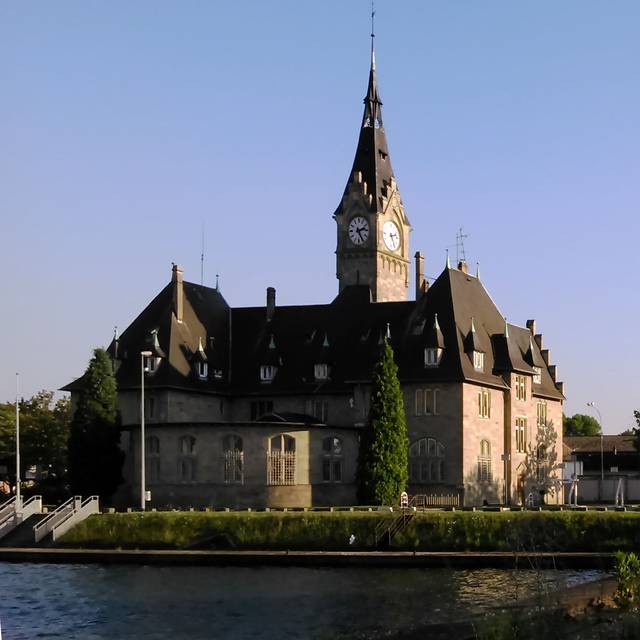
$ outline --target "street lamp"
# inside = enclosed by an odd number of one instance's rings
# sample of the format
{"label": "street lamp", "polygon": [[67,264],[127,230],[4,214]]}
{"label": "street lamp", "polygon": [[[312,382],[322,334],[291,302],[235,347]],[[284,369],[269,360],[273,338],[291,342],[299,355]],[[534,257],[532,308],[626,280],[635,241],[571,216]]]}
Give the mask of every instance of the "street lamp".
{"label": "street lamp", "polygon": [[19,373],[16,373],[16,429],[16,491],[15,495],[16,499],[16,510],[20,510],[22,505],[21,502],[21,489],[20,466],[20,424],[19,415],[20,411],[19,406]]}
{"label": "street lamp", "polygon": [[140,353],[141,359],[141,392],[140,409],[141,431],[141,480],[140,491],[141,509],[143,512],[146,508],[146,491],[145,487],[146,483],[145,474],[145,411],[144,388],[145,359],[153,356],[152,352],[147,350]]}
{"label": "street lamp", "polygon": [[593,408],[597,413],[599,417],[600,423],[601,432],[600,437],[601,461],[601,480],[604,481],[604,473],[603,450],[603,422],[601,413],[596,405],[595,401],[587,402],[587,406]]}

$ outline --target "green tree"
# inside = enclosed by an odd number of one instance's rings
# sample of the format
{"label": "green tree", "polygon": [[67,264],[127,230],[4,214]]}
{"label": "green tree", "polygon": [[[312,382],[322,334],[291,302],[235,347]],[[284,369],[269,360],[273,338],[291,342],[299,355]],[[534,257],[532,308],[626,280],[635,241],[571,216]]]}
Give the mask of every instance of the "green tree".
{"label": "green tree", "polygon": [[[63,398],[54,403],[53,392],[43,390],[28,400],[23,400],[19,402],[20,413],[21,459],[22,463],[21,475],[24,480],[25,468],[34,465],[41,471],[46,471],[59,477],[65,474],[67,463],[67,444],[71,416],[69,399]],[[10,469],[10,475],[15,474],[15,403],[0,404],[0,462]]]}
{"label": "green tree", "polygon": [[583,414],[576,414],[570,417],[563,415],[563,436],[593,436],[600,435],[602,430],[600,424],[594,417]]}
{"label": "green tree", "polygon": [[358,480],[359,500],[364,504],[381,504],[392,505],[398,503],[401,492],[405,490],[408,479],[408,450],[409,446],[403,396],[397,373],[398,369],[394,361],[393,350],[386,339],[382,354],[373,372],[369,417],[361,437],[357,476]]}
{"label": "green tree", "polygon": [[111,360],[104,349],[96,349],[84,376],[84,387],[79,397],[76,410],[72,420],[69,441],[69,477],[72,491],[79,495],[99,495],[102,500],[108,502],[122,480],[122,465],[125,457],[119,446],[120,436],[117,406],[117,390]]}
{"label": "green tree", "polygon": [[634,417],[636,421],[636,426],[631,427],[631,433],[635,436],[634,445],[636,450],[640,451],[640,411],[635,409],[634,413]]}

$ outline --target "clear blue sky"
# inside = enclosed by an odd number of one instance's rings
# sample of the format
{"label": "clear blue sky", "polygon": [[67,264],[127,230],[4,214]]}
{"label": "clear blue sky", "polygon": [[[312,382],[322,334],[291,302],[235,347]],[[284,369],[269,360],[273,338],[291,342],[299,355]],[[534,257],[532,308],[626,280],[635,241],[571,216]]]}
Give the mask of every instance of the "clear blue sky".
{"label": "clear blue sky", "polygon": [[[57,2],[4,2],[0,6],[0,216],[2,239],[0,258],[0,400],[12,398],[15,371],[21,371],[24,395],[61,386],[82,373],[94,347],[108,344],[115,324],[123,329],[169,279],[172,260],[184,266],[187,280],[198,281],[201,227],[206,227],[206,282],[212,286],[219,271],[223,295],[235,306],[264,304],[266,286],[276,286],[280,304],[329,302],[336,294],[334,211],[347,178],[354,152],[368,70],[369,3],[365,0],[311,2],[294,0]],[[517,325],[535,317],[567,388],[566,413],[586,412],[589,399],[599,403],[607,432],[616,433],[631,424],[633,408],[640,408],[639,237],[640,184],[639,121],[640,3],[635,0],[438,1],[377,1],[376,47],[385,121],[395,172],[413,228],[411,249],[425,252],[427,274],[438,275],[460,225],[467,231],[467,259],[480,262],[483,281],[505,315]]]}

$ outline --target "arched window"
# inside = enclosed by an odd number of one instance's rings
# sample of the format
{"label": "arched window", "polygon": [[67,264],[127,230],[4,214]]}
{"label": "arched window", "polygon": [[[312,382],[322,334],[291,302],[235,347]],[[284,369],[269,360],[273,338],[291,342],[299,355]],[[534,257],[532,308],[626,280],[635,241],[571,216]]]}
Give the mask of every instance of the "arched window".
{"label": "arched window", "polygon": [[343,444],[340,438],[332,436],[324,438],[322,442],[322,449],[323,453],[322,464],[322,476],[323,482],[342,482],[343,472]]}
{"label": "arched window", "polygon": [[491,482],[492,478],[491,443],[487,440],[483,439],[480,443],[480,454],[478,457],[478,482]]}
{"label": "arched window", "polygon": [[269,441],[269,450],[267,453],[267,483],[270,485],[295,485],[295,438],[289,435],[283,434],[272,437]]}
{"label": "arched window", "polygon": [[178,443],[178,451],[179,455],[178,464],[178,470],[179,480],[185,482],[191,482],[196,480],[196,438],[190,435],[180,436]]}
{"label": "arched window", "polygon": [[146,456],[145,455],[146,479],[151,483],[155,483],[159,481],[160,475],[160,441],[158,437],[153,435],[146,438],[145,450]]}
{"label": "arched window", "polygon": [[409,453],[409,481],[415,483],[421,483],[442,482],[444,478],[445,446],[434,438],[426,437],[413,442],[410,446]]}
{"label": "arched window", "polygon": [[242,484],[244,467],[243,462],[243,442],[241,437],[233,434],[224,436],[222,440],[223,448],[224,470],[224,482],[228,484],[237,483]]}

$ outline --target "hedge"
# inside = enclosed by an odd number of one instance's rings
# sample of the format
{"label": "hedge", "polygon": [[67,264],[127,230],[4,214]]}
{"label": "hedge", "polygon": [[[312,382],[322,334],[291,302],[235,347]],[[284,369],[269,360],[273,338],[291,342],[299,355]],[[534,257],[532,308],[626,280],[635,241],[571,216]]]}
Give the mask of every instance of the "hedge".
{"label": "hedge", "polygon": [[[211,548],[318,550],[363,550],[375,548],[375,531],[382,519],[390,524],[397,515],[365,512],[226,512],[148,512],[104,514],[92,516],[78,525],[61,540],[63,545],[92,548],[158,549]],[[629,551],[640,549],[640,513],[628,512],[429,512],[416,514],[406,528],[394,537],[390,549],[425,551],[592,551],[598,552]],[[352,534],[356,539],[350,544]]]}

